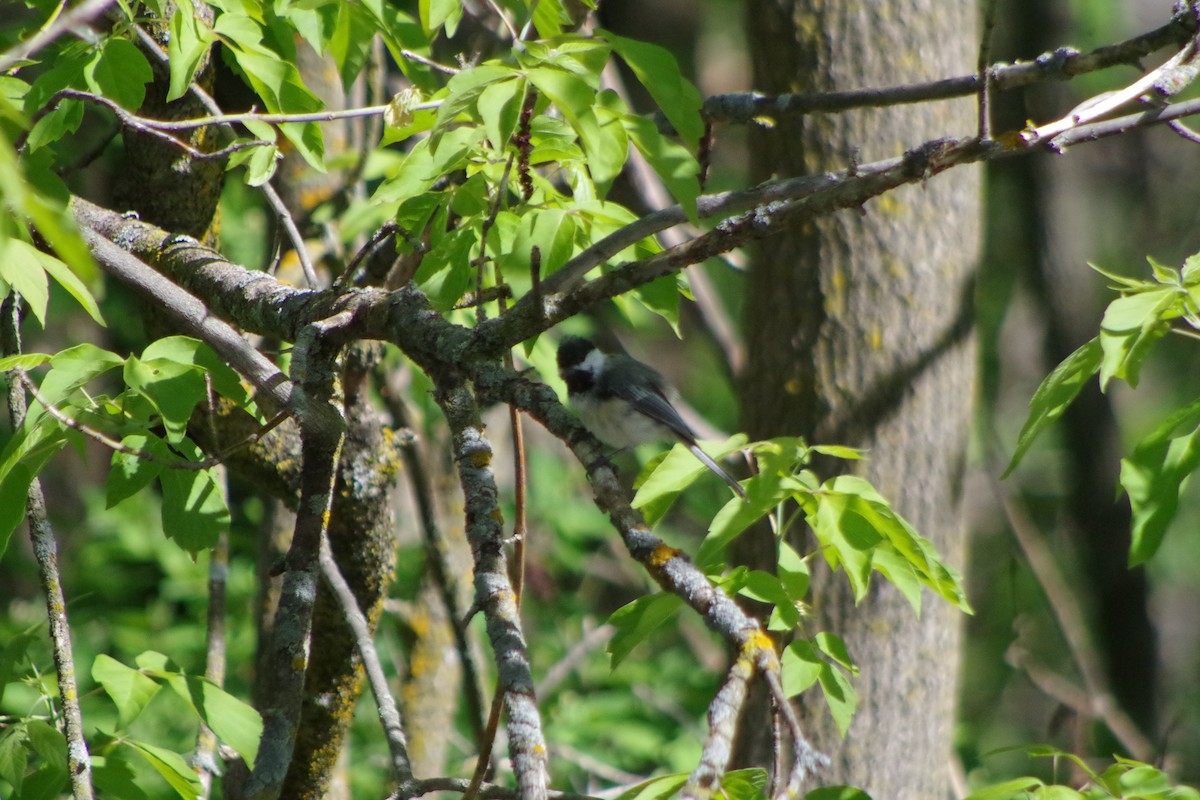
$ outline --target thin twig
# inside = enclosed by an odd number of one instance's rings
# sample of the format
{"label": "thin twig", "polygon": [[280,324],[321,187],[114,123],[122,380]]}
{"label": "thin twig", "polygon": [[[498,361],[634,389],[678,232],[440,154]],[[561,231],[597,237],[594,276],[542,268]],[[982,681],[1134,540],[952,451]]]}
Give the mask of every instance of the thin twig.
{"label": "thin twig", "polygon": [[[721,351],[727,375],[740,375],[744,363],[745,356],[736,324],[720,300],[707,275],[703,270],[693,270],[688,277],[699,314],[705,329]],[[655,211],[671,206],[673,201],[662,180],[637,147],[629,147],[628,161],[630,182],[646,207]],[[613,90],[628,105],[629,101],[623,81],[614,61],[610,61],[601,74],[603,85]],[[689,225],[667,229],[658,234],[658,239],[668,248],[681,244],[688,236],[696,234],[695,227]]]}
{"label": "thin twig", "polygon": [[1122,89],[1093,98],[1078,106],[1061,119],[1020,132],[1022,140],[1030,144],[1050,140],[1069,130],[1100,119],[1155,89],[1163,78],[1194,57],[1196,52],[1195,43],[1193,39],[1166,62]]}
{"label": "thin twig", "polygon": [[[26,515],[32,546],[46,603],[49,634],[52,647],[62,714],[63,733],[67,747],[67,771],[75,800],[90,800],[94,797],[90,756],[84,733],[65,596],[58,567],[58,551],[53,530],[48,519],[45,501],[39,478],[33,477],[26,494]],[[10,292],[0,306],[0,352],[5,356],[17,354],[21,351],[19,324],[21,299],[17,292]],[[9,380],[8,410],[14,430],[21,427],[25,417],[26,405],[20,382]]]}
{"label": "thin twig", "polygon": [[[716,121],[749,123],[760,117],[782,118],[818,112],[833,113],[859,108],[908,104],[976,95],[980,89],[979,74],[900,86],[814,94],[763,95],[756,93],[739,93],[711,96],[705,100],[702,112],[706,118]],[[1067,47],[1039,55],[1034,61],[991,65],[989,75],[993,91],[1004,91],[1050,81],[1068,80],[1076,76],[1119,65],[1137,65],[1139,59],[1161,48],[1186,42],[1196,31],[1196,21],[1188,14],[1177,14],[1170,22],[1154,30],[1113,45],[1108,45],[1084,53]]]}
{"label": "thin twig", "polygon": [[983,26],[981,34],[977,66],[977,71],[979,82],[978,107],[978,135],[981,140],[991,139],[990,99],[991,83],[990,53],[995,24],[997,0],[983,0]]}
{"label": "thin twig", "polygon": [[6,72],[13,66],[29,58],[65,34],[80,35],[89,23],[103,14],[108,7],[113,4],[114,0],[86,0],[77,7],[57,18],[54,22],[23,42],[16,45],[0,55],[0,73]]}
{"label": "thin twig", "polygon": [[272,429],[287,419],[289,413],[281,413],[249,437],[227,449],[219,455],[200,461],[192,461],[184,458],[166,459],[151,451],[131,447],[71,417],[46,399],[40,392],[37,386],[23,369],[16,368],[12,370],[22,385],[48,414],[65,427],[69,428],[116,452],[158,464],[166,468],[187,471],[200,471],[210,469],[221,464],[236,451],[256,443]]}
{"label": "thin twig", "polygon": [[522,38],[503,10],[497,3],[496,0],[484,0],[487,4],[500,19],[505,27],[508,31],[514,43],[519,42]]}
{"label": "thin twig", "polygon": [[585,632],[581,639],[577,642],[554,664],[547,670],[536,688],[536,695],[544,699],[552,695],[588,654],[607,644],[616,633],[616,628],[606,623]]}
{"label": "thin twig", "polygon": [[[35,123],[43,117],[57,109],[62,100],[68,99],[98,104],[112,111],[122,125],[138,132],[158,139],[185,152],[195,160],[214,160],[223,158],[235,152],[253,147],[274,145],[275,141],[259,140],[235,142],[219,150],[208,152],[200,150],[190,144],[171,135],[167,123],[139,116],[128,111],[110,99],[89,92],[68,88],[58,90],[34,115],[31,122]],[[27,131],[23,132],[14,145],[17,150],[22,149],[32,127]]]}
{"label": "thin twig", "polygon": [[455,75],[462,70],[436,62],[420,54],[403,48],[400,52],[403,57],[449,75]]}
{"label": "thin twig", "polygon": [[322,576],[336,598],[355,637],[355,644],[361,658],[369,686],[375,700],[391,756],[393,773],[402,793],[412,791],[413,774],[401,717],[395,700],[390,691],[380,658],[375,648],[369,623],[359,606],[352,590],[342,574],[333,556],[327,535],[322,534],[319,558]]}
{"label": "thin twig", "polygon": [[[226,668],[226,642],[225,613],[227,597],[227,581],[229,566],[229,535],[227,530],[221,530],[210,555],[208,582],[208,606],[206,624],[206,635],[205,678],[218,687],[224,687]],[[216,759],[217,747],[217,737],[207,724],[202,722],[197,738],[192,765],[196,771],[203,787],[205,799],[210,797],[213,777],[221,773]]]}
{"label": "thin twig", "polygon": [[[452,578],[456,573],[448,559],[435,509],[434,492],[416,434],[398,437],[401,455],[416,504],[429,568],[450,622],[459,659],[463,669],[463,682],[467,713],[476,743],[480,744],[485,737],[484,703],[479,670],[467,637],[467,629],[461,624],[462,610]],[[397,431],[413,430],[411,416],[400,394],[391,390],[385,373],[380,369],[376,374],[379,392]]]}
{"label": "thin twig", "polygon": [[1004,488],[993,478],[989,478],[992,491],[1001,504],[1010,527],[1049,603],[1085,685],[1088,712],[1102,721],[1135,757],[1144,760],[1153,752],[1153,747],[1134,722],[1116,705],[1100,662],[1100,657],[1091,643],[1083,613],[1069,587],[1069,582],[1059,569],[1052,553]]}
{"label": "thin twig", "polygon": [[[279,217],[297,255],[310,288],[314,288],[318,285],[315,270],[303,239],[290,213],[279,195],[269,182],[265,182],[258,188]],[[231,122],[225,121],[214,123],[210,120],[222,119],[223,115],[219,106],[211,96],[196,84],[192,83],[189,87],[189,92],[199,100],[214,116],[203,120],[204,124],[218,124],[231,130],[233,126]],[[138,25],[132,27],[146,51],[153,55],[163,64],[169,64],[169,58],[158,43]]]}

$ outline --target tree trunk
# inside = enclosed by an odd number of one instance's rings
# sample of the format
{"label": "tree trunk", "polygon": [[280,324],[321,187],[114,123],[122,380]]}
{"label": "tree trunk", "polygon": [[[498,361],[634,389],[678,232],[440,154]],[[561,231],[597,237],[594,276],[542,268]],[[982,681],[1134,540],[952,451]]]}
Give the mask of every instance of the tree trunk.
{"label": "tree trunk", "polygon": [[[956,566],[964,562],[960,493],[972,407],[975,366],[971,297],[980,237],[979,179],[974,169],[958,169],[921,185],[904,187],[868,204],[860,214],[845,212],[804,223],[789,234],[767,240],[753,252],[746,312],[748,359],[742,394],[747,429],[755,437],[800,433],[815,443],[841,443],[870,450],[858,469]],[[854,682],[861,702],[846,738],[841,740],[818,692],[801,697],[809,730],[833,764],[819,776],[823,784],[856,784],[876,797],[925,799],[947,796],[959,648],[960,612],[927,594],[920,620],[897,591],[877,580],[867,598],[857,608],[844,576],[815,573],[813,631],[828,630],[843,636],[862,673]],[[765,93],[812,92],[895,85],[973,72],[976,42],[975,4],[888,0],[865,4],[755,0],[747,5],[755,88]],[[976,128],[973,102],[965,100],[781,120],[758,131],[752,144],[754,179],[776,174],[807,174],[892,156],[933,137],[970,135]]]}

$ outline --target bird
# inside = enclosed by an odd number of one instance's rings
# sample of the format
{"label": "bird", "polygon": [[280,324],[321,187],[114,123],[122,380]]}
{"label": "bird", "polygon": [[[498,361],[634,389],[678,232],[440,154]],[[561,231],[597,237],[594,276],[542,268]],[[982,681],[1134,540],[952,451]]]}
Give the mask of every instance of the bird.
{"label": "bird", "polygon": [[649,442],[669,440],[679,441],[699,460],[744,499],[748,497],[742,485],[698,446],[695,434],[668,400],[669,387],[662,375],[649,366],[627,355],[604,353],[586,338],[570,336],[562,340],[557,351],[557,362],[560,376],[566,384],[570,402],[587,428],[604,444],[619,450]]}

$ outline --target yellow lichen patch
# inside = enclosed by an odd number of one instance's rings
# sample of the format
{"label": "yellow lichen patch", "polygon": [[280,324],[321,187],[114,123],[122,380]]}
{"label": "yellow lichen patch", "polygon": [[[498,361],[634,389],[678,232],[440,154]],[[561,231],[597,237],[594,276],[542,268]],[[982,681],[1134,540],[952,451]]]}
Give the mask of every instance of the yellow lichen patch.
{"label": "yellow lichen patch", "polygon": [[747,640],[745,644],[744,649],[748,651],[774,650],[774,644],[765,631],[758,629],[753,632]]}
{"label": "yellow lichen patch", "polygon": [[490,451],[484,450],[480,450],[472,453],[470,461],[473,467],[478,468],[484,468],[489,466],[491,462],[491,455]]}
{"label": "yellow lichen patch", "polygon": [[654,549],[647,561],[647,565],[651,567],[660,567],[664,565],[673,558],[677,557],[682,554],[679,550],[672,548],[660,543]]}

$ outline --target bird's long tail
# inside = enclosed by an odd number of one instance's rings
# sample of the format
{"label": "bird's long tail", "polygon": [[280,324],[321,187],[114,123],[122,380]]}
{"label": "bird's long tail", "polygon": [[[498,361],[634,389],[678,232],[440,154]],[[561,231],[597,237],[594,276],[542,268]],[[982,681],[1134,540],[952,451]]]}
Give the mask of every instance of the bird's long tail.
{"label": "bird's long tail", "polygon": [[693,443],[686,443],[688,448],[708,469],[714,473],[730,486],[743,500],[747,499],[747,495],[745,489],[723,468],[710,457],[697,445]]}

